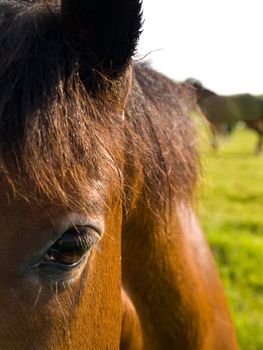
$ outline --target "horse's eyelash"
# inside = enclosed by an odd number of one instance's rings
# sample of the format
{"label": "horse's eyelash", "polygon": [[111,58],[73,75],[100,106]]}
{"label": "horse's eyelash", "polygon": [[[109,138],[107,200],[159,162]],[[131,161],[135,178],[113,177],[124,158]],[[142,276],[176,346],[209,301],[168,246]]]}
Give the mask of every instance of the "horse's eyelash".
{"label": "horse's eyelash", "polygon": [[[99,237],[98,233],[92,228],[91,227],[87,227],[82,231],[86,231],[84,232],[79,232],[79,237],[78,237],[80,244],[84,246],[85,248],[89,249],[94,246],[99,244]],[[89,234],[92,230],[93,232]],[[94,233],[96,232],[96,234]]]}

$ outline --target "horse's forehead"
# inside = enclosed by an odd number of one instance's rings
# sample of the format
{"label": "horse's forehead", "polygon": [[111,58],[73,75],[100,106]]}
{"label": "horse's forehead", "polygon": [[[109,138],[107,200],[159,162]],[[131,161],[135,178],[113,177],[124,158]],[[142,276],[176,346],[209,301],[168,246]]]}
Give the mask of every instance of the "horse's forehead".
{"label": "horse's forehead", "polygon": [[[29,227],[35,227],[43,225],[52,224],[66,219],[72,216],[72,213],[77,213],[91,217],[99,216],[103,216],[105,212],[105,197],[108,190],[108,186],[98,181],[88,181],[87,186],[82,188],[82,198],[77,191],[73,194],[77,203],[79,196],[79,206],[71,206],[61,202],[61,198],[54,198],[50,199],[44,193],[39,195],[35,198],[25,197],[21,194],[14,192],[17,190],[10,187],[5,179],[0,177],[0,232],[3,227],[3,223],[6,222],[8,227],[25,225]],[[30,192],[31,187],[34,192],[34,185],[28,182],[28,187],[25,192]],[[85,203],[81,203],[84,194],[85,198]]]}
{"label": "horse's forehead", "polygon": [[11,196],[7,197],[5,191],[0,190],[0,220],[1,224],[0,231],[0,240],[2,243],[6,241],[11,242],[17,241],[19,239],[27,240],[27,235],[31,236],[32,240],[38,239],[38,235],[46,230],[52,230],[52,228],[58,221],[62,221],[65,216],[66,218],[67,212],[65,209],[58,206],[48,204],[44,205],[30,202],[21,198],[15,198]]}

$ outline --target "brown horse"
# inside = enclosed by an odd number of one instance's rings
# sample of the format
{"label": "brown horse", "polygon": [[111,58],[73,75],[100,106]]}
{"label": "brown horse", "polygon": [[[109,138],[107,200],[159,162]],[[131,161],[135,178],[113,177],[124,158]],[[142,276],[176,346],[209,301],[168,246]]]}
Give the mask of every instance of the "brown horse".
{"label": "brown horse", "polygon": [[63,0],[61,5],[55,1],[0,1],[0,172],[1,176],[0,211],[0,348],[12,350],[73,349],[88,350],[143,349],[218,350],[237,349],[234,331],[228,313],[224,295],[213,261],[192,207],[193,194],[197,177],[197,158],[194,147],[194,132],[177,88],[171,81],[142,65],[134,65],[131,60],[141,29],[141,4],[139,0]]}
{"label": "brown horse", "polygon": [[190,78],[186,83],[188,87],[192,84],[196,91],[196,97],[198,110],[205,116],[210,124],[210,126],[213,138],[212,143],[213,148],[218,149],[218,134],[232,126],[232,127],[239,121],[243,121],[247,127],[255,131],[258,135],[258,142],[256,148],[256,153],[263,153],[263,100],[262,96],[256,96],[249,94],[241,94],[225,96],[216,94],[214,92],[203,87],[201,83]]}

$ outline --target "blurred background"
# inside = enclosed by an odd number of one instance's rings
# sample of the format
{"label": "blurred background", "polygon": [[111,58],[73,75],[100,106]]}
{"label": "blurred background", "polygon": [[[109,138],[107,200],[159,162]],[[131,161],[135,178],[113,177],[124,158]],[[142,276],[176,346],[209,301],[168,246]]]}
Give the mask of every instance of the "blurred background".
{"label": "blurred background", "polygon": [[165,0],[161,1],[143,0],[144,8],[144,30],[141,37],[138,54],[138,59],[148,54],[147,59],[151,61],[153,66],[176,80],[183,80],[189,77],[194,77],[202,81],[204,85],[220,94],[229,94],[245,92],[256,94],[262,94],[263,72],[262,68],[263,54],[262,33],[263,29],[262,17],[263,5],[262,0],[186,0],[182,1],[176,0]]}
{"label": "blurred background", "polygon": [[190,84],[196,89],[197,105],[191,116],[196,123],[199,133],[199,146],[203,168],[203,180],[199,195],[199,211],[202,224],[218,265],[237,332],[241,350],[263,350],[263,273],[261,272],[263,264],[263,96],[263,45],[262,41],[263,29],[262,11],[263,7],[262,0],[183,0],[166,0],[160,1],[144,0],[144,31],[140,42],[137,59],[147,61],[156,69],[178,82],[191,78]]}

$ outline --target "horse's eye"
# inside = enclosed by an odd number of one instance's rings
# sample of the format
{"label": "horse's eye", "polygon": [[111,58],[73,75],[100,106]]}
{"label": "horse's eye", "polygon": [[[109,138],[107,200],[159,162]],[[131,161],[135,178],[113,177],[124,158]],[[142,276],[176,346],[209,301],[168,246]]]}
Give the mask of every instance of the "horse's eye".
{"label": "horse's eye", "polygon": [[73,227],[69,229],[49,248],[44,257],[42,263],[46,265],[47,264],[51,264],[56,267],[64,269],[70,269],[78,265],[86,255],[89,250],[98,240],[97,235],[91,227],[84,227]]}

